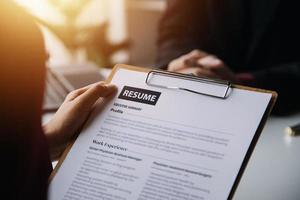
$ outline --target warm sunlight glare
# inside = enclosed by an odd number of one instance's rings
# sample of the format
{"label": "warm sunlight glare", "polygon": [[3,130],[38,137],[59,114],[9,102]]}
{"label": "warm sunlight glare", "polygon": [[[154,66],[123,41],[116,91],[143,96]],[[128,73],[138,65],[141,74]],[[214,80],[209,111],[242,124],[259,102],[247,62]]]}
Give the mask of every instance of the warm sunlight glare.
{"label": "warm sunlight glare", "polygon": [[[72,19],[74,24],[78,27],[83,27],[98,26],[106,22],[109,24],[107,35],[108,40],[113,43],[121,42],[127,38],[126,18],[125,9],[125,0],[13,0],[21,6],[28,10],[33,15],[52,25],[60,25],[64,26],[67,25],[69,13],[73,11],[77,12],[77,16]],[[71,57],[70,56],[62,41],[55,36],[46,26],[42,28],[45,38],[46,46],[51,58],[51,62],[56,63],[65,63],[70,62]]]}
{"label": "warm sunlight glare", "polygon": [[50,4],[48,0],[13,0],[15,1],[20,5],[24,7],[28,10],[34,15],[44,20],[55,23],[63,23],[64,21],[64,19],[62,15]]}

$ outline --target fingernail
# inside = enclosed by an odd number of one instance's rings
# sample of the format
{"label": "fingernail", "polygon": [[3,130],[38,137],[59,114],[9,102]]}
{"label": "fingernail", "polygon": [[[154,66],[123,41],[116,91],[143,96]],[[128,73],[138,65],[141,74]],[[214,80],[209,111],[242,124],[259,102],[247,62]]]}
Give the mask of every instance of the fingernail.
{"label": "fingernail", "polygon": [[220,65],[222,63],[221,60],[220,60],[216,58],[212,60],[211,63],[213,65]]}

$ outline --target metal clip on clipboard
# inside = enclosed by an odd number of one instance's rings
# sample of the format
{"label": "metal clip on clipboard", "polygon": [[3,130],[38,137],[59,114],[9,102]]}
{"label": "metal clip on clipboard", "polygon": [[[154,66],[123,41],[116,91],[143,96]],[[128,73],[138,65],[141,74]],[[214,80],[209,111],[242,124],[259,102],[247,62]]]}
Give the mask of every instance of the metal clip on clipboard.
{"label": "metal clip on clipboard", "polygon": [[[222,99],[226,99],[230,93],[231,87],[231,83],[228,81],[218,80],[195,76],[196,75],[191,75],[178,73],[162,71],[158,70],[151,70],[147,75],[145,82],[148,86],[177,90],[181,90],[197,94],[199,94]],[[194,84],[198,82],[200,84]],[[165,84],[168,83],[168,85]]]}

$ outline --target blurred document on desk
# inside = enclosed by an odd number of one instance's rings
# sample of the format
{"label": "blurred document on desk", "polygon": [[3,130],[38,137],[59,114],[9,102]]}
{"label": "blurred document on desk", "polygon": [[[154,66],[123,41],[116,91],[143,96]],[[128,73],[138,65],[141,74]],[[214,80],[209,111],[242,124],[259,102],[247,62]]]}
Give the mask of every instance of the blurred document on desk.
{"label": "blurred document on desk", "polygon": [[59,168],[50,184],[49,193],[49,200],[90,199],[128,200],[167,199],[186,199],[190,200],[209,199],[227,199],[240,170],[246,154],[271,99],[272,94],[245,90],[233,88],[227,99],[216,98],[192,93],[185,91],[167,89],[148,86],[145,82],[148,73],[119,68],[115,73],[111,82],[118,86],[118,94],[109,102],[105,108],[96,108]]}

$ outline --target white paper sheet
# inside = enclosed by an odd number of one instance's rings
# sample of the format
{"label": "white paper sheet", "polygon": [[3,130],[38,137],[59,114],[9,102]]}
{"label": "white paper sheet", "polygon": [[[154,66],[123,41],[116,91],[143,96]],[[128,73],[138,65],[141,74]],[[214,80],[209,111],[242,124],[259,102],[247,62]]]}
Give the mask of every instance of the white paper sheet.
{"label": "white paper sheet", "polygon": [[[225,100],[176,90],[172,90],[150,87],[145,84],[146,73],[120,69],[116,73],[112,81],[118,88],[118,93],[104,110],[96,109],[64,161],[50,185],[49,200],[90,199],[134,200],[163,199],[185,199],[189,200],[208,199],[227,199],[250,144],[271,98],[271,94],[236,89],[232,90],[229,97]],[[141,103],[118,98],[125,85],[161,93],[155,105]]]}

